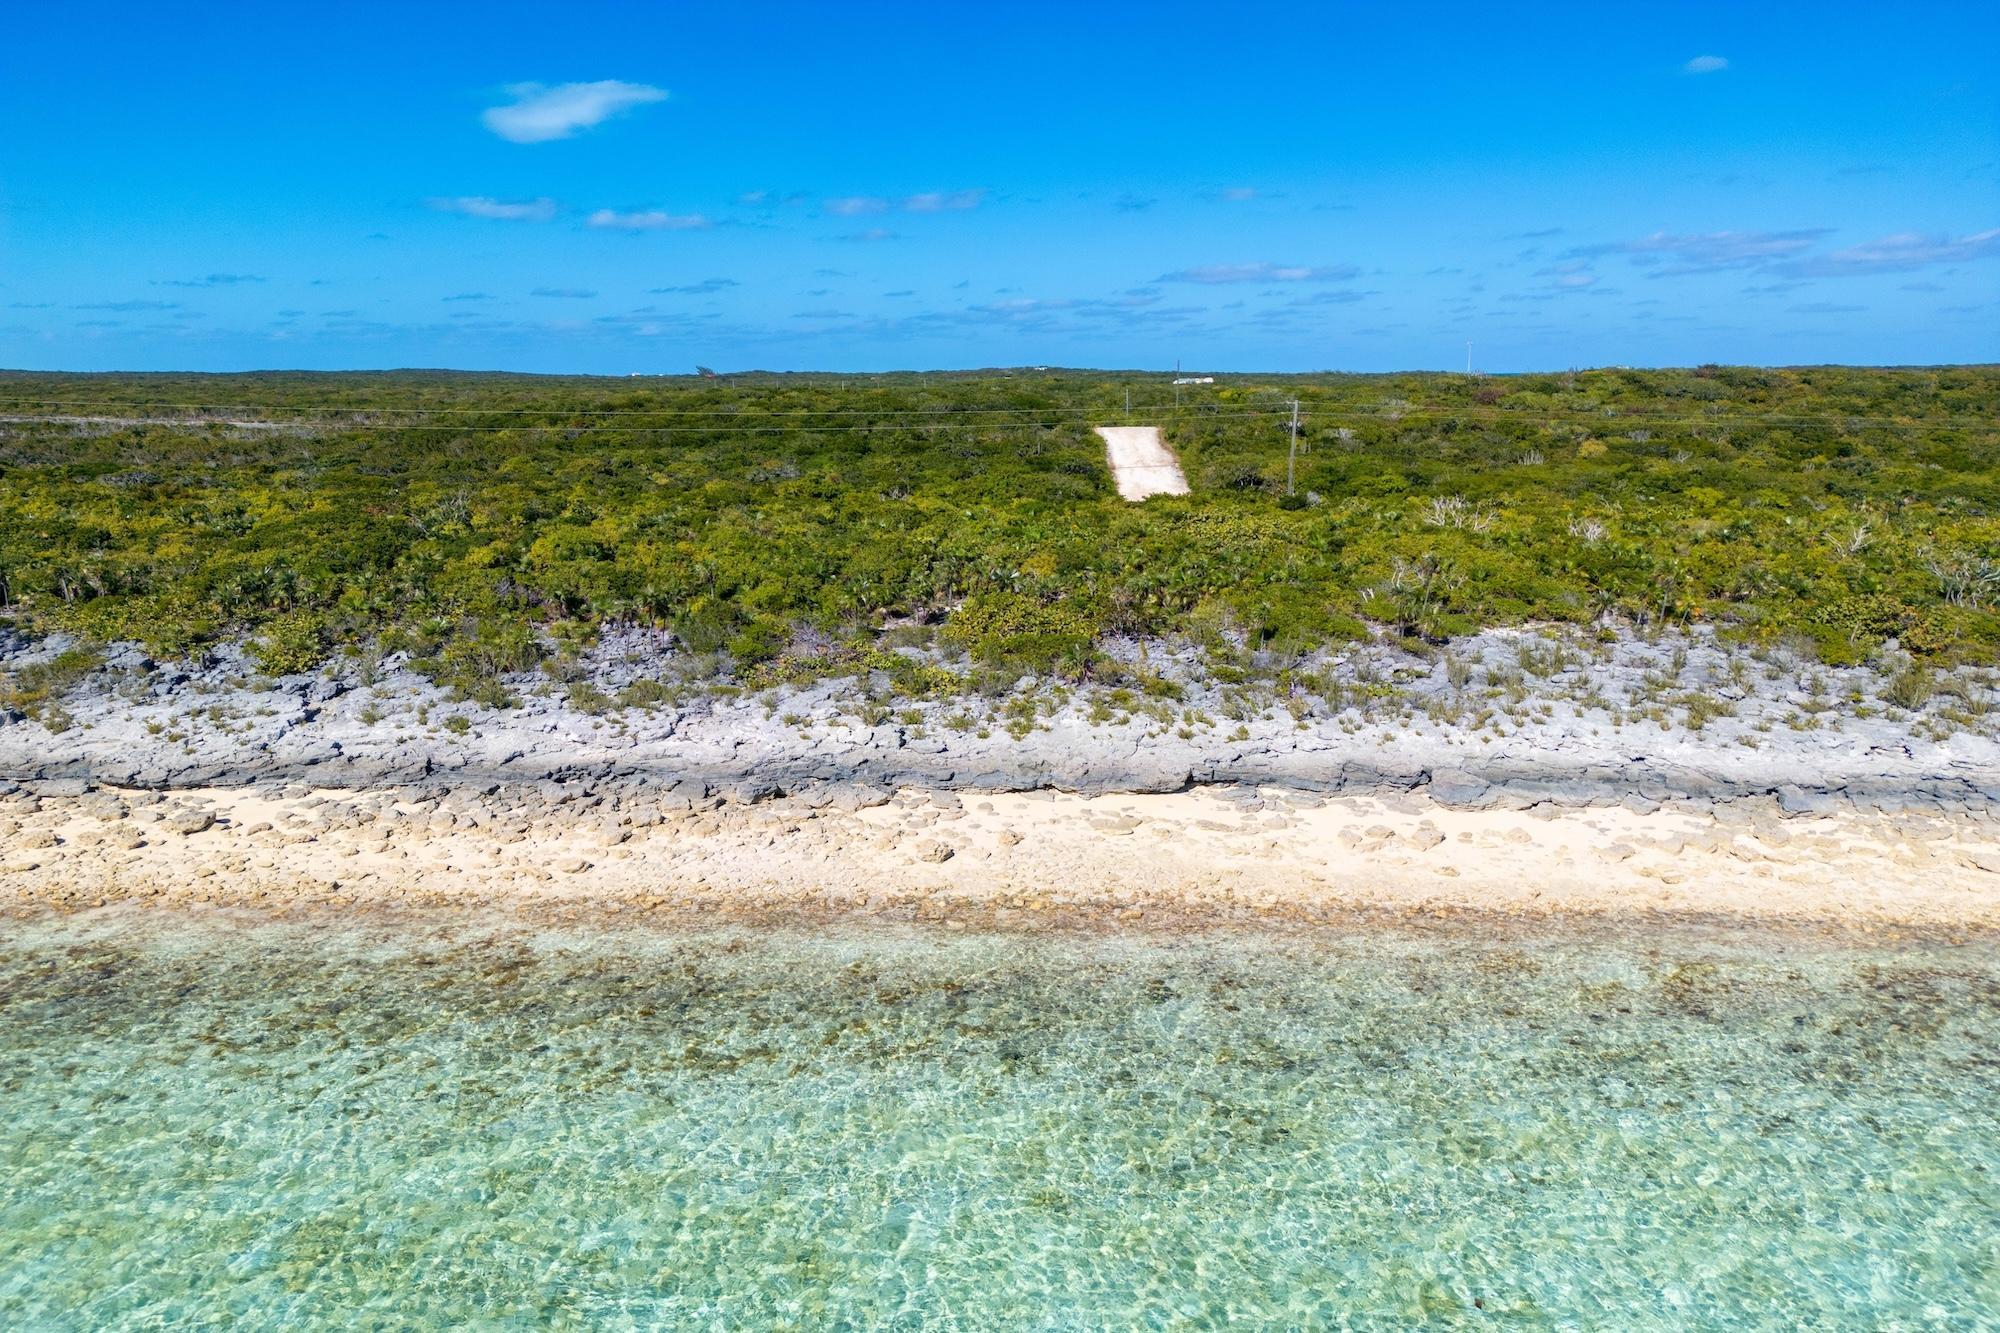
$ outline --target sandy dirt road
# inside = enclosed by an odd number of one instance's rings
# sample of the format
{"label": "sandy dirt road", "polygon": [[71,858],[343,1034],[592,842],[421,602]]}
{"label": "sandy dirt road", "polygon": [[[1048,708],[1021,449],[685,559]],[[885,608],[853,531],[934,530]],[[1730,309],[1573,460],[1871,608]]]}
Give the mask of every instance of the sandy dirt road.
{"label": "sandy dirt road", "polygon": [[1108,459],[1120,497],[1130,501],[1141,501],[1158,494],[1181,495],[1189,493],[1189,486],[1175,455],[1164,443],[1159,428],[1130,426],[1120,427],[1101,426],[1094,429],[1106,442]]}

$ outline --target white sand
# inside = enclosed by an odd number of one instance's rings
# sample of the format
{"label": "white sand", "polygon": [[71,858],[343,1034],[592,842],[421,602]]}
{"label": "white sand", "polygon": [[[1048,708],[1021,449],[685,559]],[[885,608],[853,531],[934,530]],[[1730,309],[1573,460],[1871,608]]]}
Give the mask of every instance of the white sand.
{"label": "white sand", "polygon": [[1106,442],[1107,456],[1120,496],[1127,501],[1141,501],[1157,494],[1186,495],[1190,489],[1176,457],[1163,440],[1159,428],[1130,426],[1122,427],[1101,426],[1094,429]]}
{"label": "white sand", "polygon": [[[889,804],[848,814],[778,802],[675,814],[629,798],[580,812],[574,807],[481,809],[475,797],[422,807],[392,806],[390,793],[326,792],[294,800],[228,787],[183,794],[106,819],[78,800],[43,798],[40,811],[0,807],[0,905],[82,908],[129,899],[269,905],[517,902],[747,914],[853,912],[971,924],[1073,919],[1162,922],[1321,918],[1344,912],[1574,915],[1679,913],[1861,925],[1925,925],[1984,930],[2000,926],[2000,828],[1986,821],[1917,815],[1776,817],[1770,813],[1607,809],[1465,812],[1414,799],[1316,799],[1267,790],[1258,809],[1211,789],[1168,795],[902,794]],[[218,822],[195,833],[174,832],[176,814],[210,812]]]}

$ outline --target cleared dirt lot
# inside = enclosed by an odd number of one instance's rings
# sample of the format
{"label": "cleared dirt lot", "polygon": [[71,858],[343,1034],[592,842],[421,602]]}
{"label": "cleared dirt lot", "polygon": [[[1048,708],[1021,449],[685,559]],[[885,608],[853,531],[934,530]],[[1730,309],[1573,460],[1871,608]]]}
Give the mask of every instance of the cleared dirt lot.
{"label": "cleared dirt lot", "polygon": [[1159,428],[1132,426],[1102,426],[1094,428],[1107,445],[1107,457],[1120,496],[1129,501],[1140,501],[1159,494],[1180,495],[1189,493],[1189,486],[1176,457],[1163,441]]}

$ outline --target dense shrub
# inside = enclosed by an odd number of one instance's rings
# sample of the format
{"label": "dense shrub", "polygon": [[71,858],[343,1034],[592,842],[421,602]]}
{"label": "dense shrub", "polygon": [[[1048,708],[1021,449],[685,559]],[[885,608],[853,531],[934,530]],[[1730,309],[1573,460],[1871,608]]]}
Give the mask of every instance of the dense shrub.
{"label": "dense shrub", "polygon": [[[1451,375],[1231,377],[1176,406],[1153,379],[1073,373],[853,377],[743,376],[728,384],[470,375],[0,376],[0,416],[32,414],[61,399],[70,415],[156,417],[158,402],[229,401],[286,426],[253,432],[203,425],[0,424],[0,612],[31,631],[65,627],[90,640],[141,639],[164,655],[243,637],[264,672],[305,671],[343,644],[399,649],[469,697],[505,699],[504,676],[534,667],[562,627],[628,621],[667,629],[686,650],[780,677],[865,668],[882,625],[942,623],[945,639],[989,672],[1088,673],[1101,634],[1234,636],[1278,650],[1337,641],[1377,629],[1435,639],[1493,623],[1614,616],[1650,624],[1712,622],[1756,638],[1803,637],[1835,661],[1863,657],[1888,637],[1929,658],[2000,652],[2000,370],[1712,369],[1470,378]],[[1139,419],[1165,425],[1195,487],[1192,496],[1131,506],[1115,498],[1091,421],[1121,420],[1128,387]],[[1295,500],[1282,499],[1292,396],[1304,415]]]}
{"label": "dense shrub", "polygon": [[970,597],[949,620],[945,633],[946,640],[968,651],[978,662],[1033,673],[1079,676],[1089,668],[1092,648],[1100,632],[1098,619],[1072,600],[1046,604],[1014,592],[991,592]]}

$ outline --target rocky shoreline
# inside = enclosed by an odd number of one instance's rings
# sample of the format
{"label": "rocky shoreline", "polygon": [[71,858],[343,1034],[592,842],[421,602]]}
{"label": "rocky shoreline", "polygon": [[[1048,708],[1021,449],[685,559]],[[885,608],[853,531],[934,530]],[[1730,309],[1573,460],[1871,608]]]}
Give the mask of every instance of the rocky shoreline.
{"label": "rocky shoreline", "polygon": [[[1389,650],[1356,650],[1321,666],[1323,695],[1221,684],[1204,674],[1195,655],[1137,647],[1161,693],[1022,682],[1000,697],[899,700],[865,678],[752,691],[736,687],[675,689],[644,706],[606,707],[635,682],[669,678],[681,666],[670,646],[644,633],[608,634],[576,666],[566,690],[533,673],[507,681],[520,706],[494,709],[458,699],[396,658],[272,680],[257,677],[241,650],[221,650],[196,663],[156,663],[128,644],[102,654],[40,719],[12,711],[0,725],[0,781],[165,790],[217,787],[496,790],[503,787],[642,792],[680,809],[790,797],[813,807],[864,808],[898,791],[1160,793],[1207,787],[1269,787],[1363,798],[1415,794],[1460,811],[1770,801],[1783,814],[1910,810],[1989,819],[2000,813],[2000,698],[1991,672],[1952,676],[1919,700],[1880,670],[1751,658],[1702,634],[1602,642],[1493,630],[1428,660]],[[0,635],[0,671],[51,661],[73,644]]]}
{"label": "rocky shoreline", "polygon": [[984,695],[909,700],[868,677],[756,689],[713,675],[690,685],[671,646],[640,634],[609,634],[561,670],[506,678],[515,707],[482,707],[431,681],[403,660],[341,660],[317,673],[267,680],[235,649],[183,664],[153,662],[129,645],[94,654],[61,641],[0,640],[0,669],[44,687],[35,715],[18,706],[0,727],[0,909],[79,911],[133,902],[273,911],[497,906],[539,914],[605,912],[766,919],[858,914],[980,928],[1299,922],[1460,914],[1685,917],[1987,932],[2000,925],[2000,743],[1992,672],[1911,684],[1877,667],[1837,670],[1719,645],[1707,636],[1603,641],[1495,631],[1426,657],[1391,648],[1351,650],[1267,685],[1216,677],[1196,654],[1137,644],[1121,677],[1075,685],[1024,680]]}

